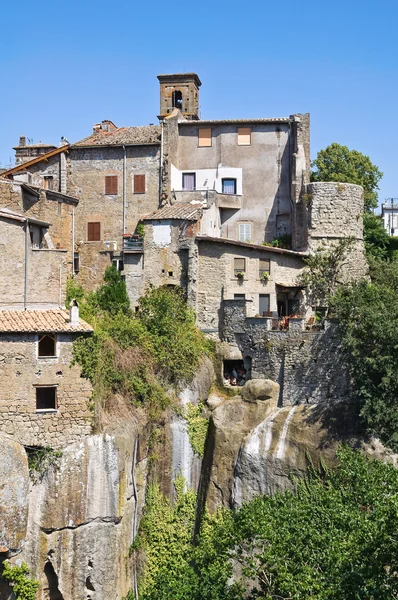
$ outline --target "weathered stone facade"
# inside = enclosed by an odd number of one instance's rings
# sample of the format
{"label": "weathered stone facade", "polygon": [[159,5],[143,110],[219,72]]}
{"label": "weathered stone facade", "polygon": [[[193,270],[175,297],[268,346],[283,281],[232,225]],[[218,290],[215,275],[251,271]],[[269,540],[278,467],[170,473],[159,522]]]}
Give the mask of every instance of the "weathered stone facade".
{"label": "weathered stone facade", "polygon": [[[90,382],[80,376],[80,366],[70,366],[72,358],[72,343],[76,335],[63,333],[56,334],[57,356],[53,358],[38,357],[38,333],[0,333],[0,432],[25,446],[49,446],[53,448],[59,448],[78,440],[90,434],[92,415],[89,409],[89,402],[92,390]],[[36,386],[56,386],[57,409],[38,412],[36,408]]]}
{"label": "weathered stone facade", "polygon": [[223,317],[222,340],[227,343],[222,346],[223,359],[245,359],[246,363],[251,365],[251,378],[268,378],[279,383],[280,387],[279,405],[284,406],[299,403],[315,403],[330,402],[346,398],[351,394],[350,381],[341,346],[341,342],[336,325],[327,321],[323,330],[304,330],[305,319],[291,319],[287,330],[271,330],[271,319],[263,318],[252,318],[247,316],[245,300],[226,300],[223,304]]}

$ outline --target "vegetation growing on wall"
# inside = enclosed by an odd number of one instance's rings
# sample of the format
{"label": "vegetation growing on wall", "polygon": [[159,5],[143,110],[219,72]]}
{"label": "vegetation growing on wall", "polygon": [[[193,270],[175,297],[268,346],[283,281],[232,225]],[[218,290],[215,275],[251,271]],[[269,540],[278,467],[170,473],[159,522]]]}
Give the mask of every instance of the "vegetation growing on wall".
{"label": "vegetation growing on wall", "polygon": [[11,587],[15,597],[15,600],[36,600],[38,588],[39,588],[39,582],[30,578],[29,576],[30,572],[26,563],[22,563],[21,566],[15,565],[10,565],[7,561],[3,561],[1,576],[4,580],[8,582]]}
{"label": "vegetation growing on wall", "polygon": [[52,467],[58,468],[59,462],[62,456],[62,450],[55,450],[49,446],[45,447],[33,446],[24,446],[27,453],[30,478],[35,482],[40,481],[49,468]]}
{"label": "vegetation growing on wall", "polygon": [[72,282],[68,288],[68,300],[74,296],[80,301],[81,315],[94,325],[94,335],[80,337],[74,344],[74,361],[81,365],[82,375],[90,379],[94,387],[94,400],[103,402],[112,394],[119,393],[131,402],[143,404],[154,417],[167,406],[169,399],[165,390],[170,386],[177,386],[192,379],[204,354],[211,352],[212,347],[196,327],[194,313],[187,305],[182,288],[150,288],[140,300],[137,313],[132,314],[129,304],[125,284],[115,267],[108,267],[104,277],[105,283],[95,292],[87,294]]}
{"label": "vegetation growing on wall", "polygon": [[[396,598],[398,593],[398,546],[396,542],[398,515],[398,471],[392,466],[367,459],[360,453],[342,447],[339,452],[339,467],[334,471],[310,468],[306,479],[297,483],[295,491],[256,498],[236,512],[221,510],[214,516],[205,515],[198,538],[192,543],[195,499],[191,491],[184,493],[184,481],[177,482],[177,499],[173,507],[156,487],[151,488],[139,537],[135,546],[146,552],[147,569],[140,585],[140,600],[190,599],[195,600],[292,599],[315,598],[319,600],[334,600],[339,597],[347,600]],[[233,563],[237,581],[231,586]]]}
{"label": "vegetation growing on wall", "polygon": [[195,453],[202,457],[204,456],[205,445],[209,423],[209,419],[205,416],[203,403],[199,402],[200,403],[196,406],[190,403],[186,407],[186,413],[185,417],[188,424],[188,434],[191,445]]}

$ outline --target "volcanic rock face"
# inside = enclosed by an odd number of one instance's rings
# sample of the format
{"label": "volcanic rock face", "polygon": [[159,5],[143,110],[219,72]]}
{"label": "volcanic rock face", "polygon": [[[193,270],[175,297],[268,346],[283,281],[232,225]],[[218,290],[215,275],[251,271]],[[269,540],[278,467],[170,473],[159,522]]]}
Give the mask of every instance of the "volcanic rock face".
{"label": "volcanic rock face", "polygon": [[23,446],[5,437],[0,437],[0,553],[7,553],[12,554],[19,551],[26,534],[26,528],[28,513],[28,500],[29,478],[27,456]]}

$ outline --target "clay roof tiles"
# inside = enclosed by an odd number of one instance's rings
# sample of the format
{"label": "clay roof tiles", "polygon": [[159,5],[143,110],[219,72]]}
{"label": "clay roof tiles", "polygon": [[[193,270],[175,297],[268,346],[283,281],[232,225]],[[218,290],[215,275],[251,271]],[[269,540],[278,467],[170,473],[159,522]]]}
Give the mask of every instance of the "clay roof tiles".
{"label": "clay roof tiles", "polygon": [[13,332],[18,333],[22,332],[27,333],[32,333],[36,332],[49,333],[65,332],[88,333],[93,331],[93,328],[87,323],[80,318],[77,325],[71,325],[69,321],[69,310],[57,308],[56,309],[38,310],[0,310],[0,333],[9,333]]}
{"label": "clay roof tiles", "polygon": [[161,127],[158,125],[147,125],[149,126],[126,127],[117,128],[108,132],[101,130],[73,144],[71,148],[79,147],[102,146],[138,145],[153,144],[160,144]]}
{"label": "clay roof tiles", "polygon": [[203,207],[201,204],[181,203],[164,206],[153,213],[143,218],[143,220],[165,220],[169,219],[197,221],[203,215]]}

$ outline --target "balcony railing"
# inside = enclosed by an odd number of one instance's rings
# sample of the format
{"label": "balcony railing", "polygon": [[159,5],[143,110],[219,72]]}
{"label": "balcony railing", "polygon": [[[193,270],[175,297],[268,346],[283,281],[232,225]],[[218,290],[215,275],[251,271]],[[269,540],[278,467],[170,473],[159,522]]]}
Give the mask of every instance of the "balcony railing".
{"label": "balcony railing", "polygon": [[130,236],[125,235],[123,238],[123,251],[128,252],[135,252],[140,253],[144,251],[144,246],[143,237],[136,235],[128,235]]}

